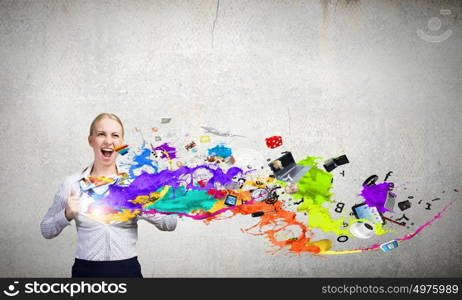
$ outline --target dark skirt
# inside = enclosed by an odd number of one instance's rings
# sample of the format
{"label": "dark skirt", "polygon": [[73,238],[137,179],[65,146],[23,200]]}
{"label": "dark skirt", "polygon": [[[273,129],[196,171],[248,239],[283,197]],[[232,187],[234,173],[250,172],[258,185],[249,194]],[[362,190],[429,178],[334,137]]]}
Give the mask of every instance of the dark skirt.
{"label": "dark skirt", "polygon": [[108,277],[139,278],[143,278],[141,271],[141,267],[136,256],[129,259],[122,260],[108,261],[94,261],[84,260],[76,258],[74,264],[72,268],[72,278],[91,277]]}

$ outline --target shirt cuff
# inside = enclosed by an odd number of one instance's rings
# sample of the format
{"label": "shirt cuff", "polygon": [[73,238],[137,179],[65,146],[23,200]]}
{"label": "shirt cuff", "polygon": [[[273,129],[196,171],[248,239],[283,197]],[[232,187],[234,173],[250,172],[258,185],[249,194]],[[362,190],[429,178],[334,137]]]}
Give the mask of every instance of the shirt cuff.
{"label": "shirt cuff", "polygon": [[177,219],[178,219],[176,215],[168,215],[164,217],[165,227],[166,225],[167,230],[173,231],[176,228],[177,224]]}
{"label": "shirt cuff", "polygon": [[65,215],[65,209],[64,209],[56,215],[54,219],[54,223],[60,228],[64,228],[66,226],[70,225],[70,221],[68,221]]}

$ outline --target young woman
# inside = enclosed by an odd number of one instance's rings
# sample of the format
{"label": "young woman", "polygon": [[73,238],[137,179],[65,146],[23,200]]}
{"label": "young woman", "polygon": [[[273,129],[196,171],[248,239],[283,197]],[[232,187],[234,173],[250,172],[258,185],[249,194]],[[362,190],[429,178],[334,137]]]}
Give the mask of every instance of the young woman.
{"label": "young woman", "polygon": [[173,231],[177,224],[177,219],[174,215],[164,216],[160,215],[138,216],[127,222],[116,222],[108,223],[100,222],[80,212],[87,212],[88,205],[98,200],[98,196],[103,195],[110,185],[119,182],[125,175],[117,164],[116,160],[118,153],[114,151],[115,148],[124,144],[124,130],[123,125],[119,118],[113,114],[104,113],[97,116],[91,124],[88,142],[94,153],[94,162],[81,173],[68,176],[55,195],[53,203],[41,222],[41,234],[48,239],[56,237],[73,219],[76,224],[78,240],[75,262],[72,268],[72,277],[142,277],[140,265],[138,261],[135,247],[137,240],[137,220],[143,219],[153,224],[159,229],[165,231]]}

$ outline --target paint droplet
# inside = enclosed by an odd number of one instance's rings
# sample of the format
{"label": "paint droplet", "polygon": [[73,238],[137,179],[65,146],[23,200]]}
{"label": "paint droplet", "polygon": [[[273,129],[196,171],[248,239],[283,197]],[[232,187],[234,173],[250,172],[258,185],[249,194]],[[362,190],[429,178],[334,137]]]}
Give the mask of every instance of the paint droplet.
{"label": "paint droplet", "polygon": [[408,199],[414,199],[414,197],[412,196],[408,196]]}

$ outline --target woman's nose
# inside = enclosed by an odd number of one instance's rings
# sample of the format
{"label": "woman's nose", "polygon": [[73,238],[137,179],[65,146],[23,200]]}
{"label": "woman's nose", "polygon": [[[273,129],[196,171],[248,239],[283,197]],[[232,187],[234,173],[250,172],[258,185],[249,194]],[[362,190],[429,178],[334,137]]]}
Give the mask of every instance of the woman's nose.
{"label": "woman's nose", "polygon": [[113,141],[112,137],[106,137],[104,141],[106,145],[107,144],[112,144],[113,142]]}

